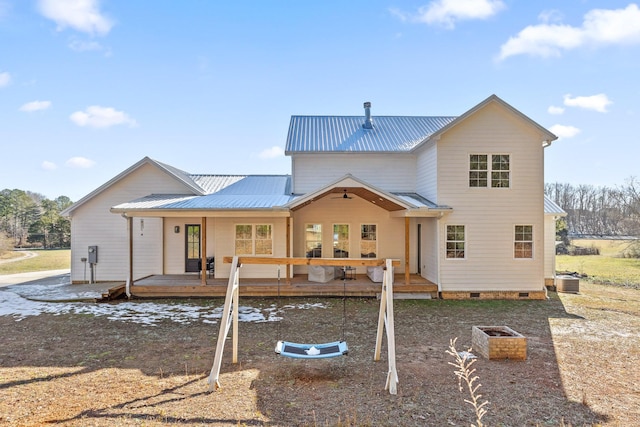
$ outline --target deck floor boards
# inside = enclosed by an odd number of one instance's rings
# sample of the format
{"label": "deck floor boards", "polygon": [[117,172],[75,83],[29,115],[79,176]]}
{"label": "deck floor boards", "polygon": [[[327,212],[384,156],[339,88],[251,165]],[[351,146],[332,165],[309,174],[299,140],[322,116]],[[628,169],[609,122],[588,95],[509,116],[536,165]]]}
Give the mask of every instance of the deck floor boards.
{"label": "deck floor boards", "polygon": [[[344,295],[352,297],[376,297],[381,291],[382,284],[373,282],[365,275],[356,275],[355,279],[349,280],[335,279],[325,283],[309,282],[306,274],[293,276],[288,284],[285,278],[281,278],[279,286],[277,279],[260,279],[240,278],[240,295],[258,297],[281,296],[331,296],[340,297]],[[219,279],[207,278],[206,285],[202,285],[201,280],[196,273],[183,275],[156,275],[135,281],[131,288],[132,296],[144,298],[167,297],[225,297],[229,279]],[[430,294],[435,297],[438,291],[437,286],[418,275],[410,275],[410,285],[405,284],[404,274],[397,274],[394,278],[394,293],[401,294]]]}

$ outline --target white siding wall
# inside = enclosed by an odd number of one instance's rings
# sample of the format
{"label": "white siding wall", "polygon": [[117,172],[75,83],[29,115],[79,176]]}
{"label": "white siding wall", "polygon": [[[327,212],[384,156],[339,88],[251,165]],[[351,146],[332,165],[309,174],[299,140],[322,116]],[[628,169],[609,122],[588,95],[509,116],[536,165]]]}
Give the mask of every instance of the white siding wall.
{"label": "white siding wall", "polygon": [[[454,211],[440,221],[441,282],[443,291],[509,290],[514,291],[541,290],[544,285],[543,151],[541,143],[542,137],[523,121],[495,105],[491,104],[445,134],[439,143],[438,152],[438,202],[453,207]],[[511,184],[510,189],[470,188],[468,182],[469,154],[510,154]],[[446,224],[466,226],[466,260],[446,259],[444,253]],[[533,225],[534,237],[534,259],[513,259],[514,225]]]}
{"label": "white siding wall", "polygon": [[550,215],[545,215],[545,245],[544,262],[545,266],[544,273],[544,278],[554,278],[556,271],[556,255],[555,251],[556,225],[556,220],[554,216]]}
{"label": "white siding wall", "polygon": [[421,251],[421,257],[420,261],[421,265],[421,276],[434,283],[438,283],[438,229],[438,220],[433,218],[424,218],[419,220],[422,225],[422,236],[420,237],[422,242]]}
{"label": "white siding wall", "polygon": [[[404,218],[392,218],[387,211],[357,197],[350,199],[334,198],[327,196],[295,212],[293,218],[293,256],[300,257],[305,257],[305,224],[322,224],[323,242],[323,257],[329,258],[333,256],[333,224],[349,224],[350,235],[349,242],[349,258],[360,258],[360,224],[377,224],[378,249],[377,258],[391,258],[404,260]],[[308,272],[306,266],[296,266],[293,272],[301,274]],[[357,274],[366,274],[366,268],[357,268]],[[395,270],[399,272],[404,272],[404,263]],[[413,231],[413,239],[415,243],[415,231]]]}
{"label": "white siding wall", "polygon": [[416,190],[419,194],[433,202],[438,204],[437,195],[438,176],[437,171],[437,146],[432,141],[426,146],[421,148],[417,156],[417,177]]}
{"label": "white siding wall", "polygon": [[[185,224],[201,224],[202,217],[195,217],[175,218],[172,217],[164,219],[164,274],[185,274],[186,245],[185,236],[186,229]],[[214,250],[215,240],[215,218],[207,218],[207,244],[206,257],[215,256]],[[180,227],[179,233],[175,233],[174,229],[175,225]]]}
{"label": "white siding wall", "polygon": [[294,193],[304,194],[316,190],[341,178],[346,174],[350,174],[374,186],[387,191],[404,192],[415,192],[416,162],[415,156],[407,154],[362,154],[354,153],[340,154],[297,154],[292,162],[293,188]]}
{"label": "white siding wall", "polygon": [[[174,179],[150,165],[144,165],[75,210],[71,219],[71,278],[73,282],[89,280],[89,265],[85,279],[83,257],[87,257],[88,245],[98,245],[97,281],[124,281],[128,275],[128,243],[127,220],[109,211],[112,206],[153,193],[185,193],[185,188]],[[162,220],[157,218],[144,218],[144,230],[140,233],[140,218],[133,218],[134,254],[134,279],[151,274],[162,274]]]}
{"label": "white siding wall", "polygon": [[[235,218],[215,218],[215,237],[213,251],[216,257],[216,278],[228,278],[230,272],[231,264],[227,263],[223,263],[223,257],[234,256],[235,252],[235,226],[238,224],[269,224],[273,225],[273,237],[274,257],[286,257],[286,218],[260,217],[252,217],[248,218],[239,217]],[[240,271],[240,278],[273,278],[277,277],[278,266],[270,265],[244,265]],[[285,266],[281,266],[281,277],[284,278],[286,273]],[[207,239],[208,248],[211,248],[208,234]],[[208,223],[213,221],[208,219]]]}

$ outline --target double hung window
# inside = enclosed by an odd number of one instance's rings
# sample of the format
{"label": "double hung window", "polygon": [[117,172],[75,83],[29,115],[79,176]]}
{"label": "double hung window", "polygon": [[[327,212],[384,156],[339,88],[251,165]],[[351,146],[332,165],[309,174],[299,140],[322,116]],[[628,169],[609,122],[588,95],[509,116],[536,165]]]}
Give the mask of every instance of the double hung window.
{"label": "double hung window", "polygon": [[487,187],[490,185],[491,188],[510,188],[510,155],[506,154],[471,154],[469,158],[469,187]]}
{"label": "double hung window", "polygon": [[235,227],[235,255],[273,255],[273,250],[272,225],[268,224],[237,224]]}

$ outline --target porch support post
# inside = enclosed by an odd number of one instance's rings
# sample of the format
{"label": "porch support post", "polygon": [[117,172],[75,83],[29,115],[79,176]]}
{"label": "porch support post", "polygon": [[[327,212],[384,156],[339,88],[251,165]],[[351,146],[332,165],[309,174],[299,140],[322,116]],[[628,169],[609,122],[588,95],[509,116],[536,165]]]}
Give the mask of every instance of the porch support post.
{"label": "porch support post", "polygon": [[201,222],[201,230],[202,228],[201,235],[201,272],[200,270],[201,277],[201,285],[206,287],[206,279],[207,269],[206,256],[207,242],[206,235],[207,237],[206,228],[206,224],[207,220],[206,217],[202,217]]}
{"label": "porch support post", "polygon": [[128,256],[129,260],[128,277],[129,286],[133,285],[133,218],[127,216],[128,240]]}
{"label": "porch support post", "polygon": [[409,263],[410,257],[410,218],[405,216],[405,275],[405,283],[407,286],[410,285],[410,267],[409,269],[410,261]]}
{"label": "porch support post", "polygon": [[[286,221],[286,257],[289,258],[291,257],[291,218],[287,216]],[[286,284],[289,285],[291,284],[291,268],[293,267],[287,264],[285,267],[286,273]]]}

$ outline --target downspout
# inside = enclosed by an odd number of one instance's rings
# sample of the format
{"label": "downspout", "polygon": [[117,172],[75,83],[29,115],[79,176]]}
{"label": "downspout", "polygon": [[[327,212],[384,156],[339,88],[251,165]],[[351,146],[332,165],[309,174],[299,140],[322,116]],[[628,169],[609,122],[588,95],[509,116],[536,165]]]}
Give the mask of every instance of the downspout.
{"label": "downspout", "polygon": [[133,231],[132,218],[128,217],[126,213],[122,213],[122,217],[126,219],[127,223],[128,239],[128,261],[129,265],[128,272],[128,277],[125,286],[125,290],[127,298],[131,298],[131,287],[133,283]]}
{"label": "downspout", "polygon": [[441,249],[441,225],[440,220],[444,217],[444,213],[440,211],[440,215],[437,219],[436,236],[437,252],[438,256],[436,256],[437,268],[437,279],[438,295],[439,299],[442,299],[441,271],[441,255],[440,257]]}

